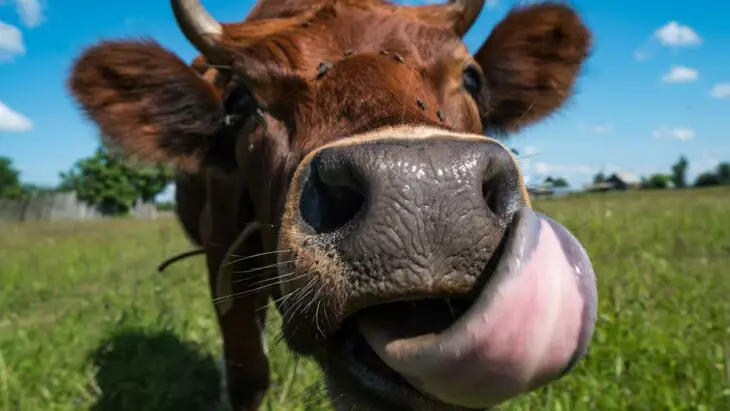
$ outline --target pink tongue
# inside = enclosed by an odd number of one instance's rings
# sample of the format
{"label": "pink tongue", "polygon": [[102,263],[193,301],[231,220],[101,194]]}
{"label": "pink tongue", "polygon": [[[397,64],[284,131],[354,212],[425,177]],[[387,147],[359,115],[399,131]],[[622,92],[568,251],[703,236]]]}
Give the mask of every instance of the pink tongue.
{"label": "pink tongue", "polygon": [[[361,331],[371,347],[387,365],[399,373],[412,385],[426,395],[450,404],[473,408],[487,408],[560,378],[583,353],[592,334],[595,317],[595,285],[593,273],[585,252],[574,237],[556,223],[527,210],[508,247],[490,284],[470,309],[449,328],[438,334],[427,334],[412,338],[399,338],[394,322],[372,317],[360,321]],[[408,325],[400,322],[400,328]]]}

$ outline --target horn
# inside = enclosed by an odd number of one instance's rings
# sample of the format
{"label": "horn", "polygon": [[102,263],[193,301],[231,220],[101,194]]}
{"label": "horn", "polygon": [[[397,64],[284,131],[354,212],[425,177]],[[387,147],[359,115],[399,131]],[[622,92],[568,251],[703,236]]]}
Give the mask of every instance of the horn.
{"label": "horn", "polygon": [[477,19],[487,0],[450,0],[448,5],[453,8],[457,8],[459,11],[460,18],[454,22],[454,28],[456,32],[462,36],[469,30]]}
{"label": "horn", "polygon": [[208,62],[214,64],[227,64],[230,60],[230,56],[221,44],[221,39],[223,35],[223,27],[203,6],[199,0],[171,0],[172,9],[178,24],[186,38],[203,54]]}

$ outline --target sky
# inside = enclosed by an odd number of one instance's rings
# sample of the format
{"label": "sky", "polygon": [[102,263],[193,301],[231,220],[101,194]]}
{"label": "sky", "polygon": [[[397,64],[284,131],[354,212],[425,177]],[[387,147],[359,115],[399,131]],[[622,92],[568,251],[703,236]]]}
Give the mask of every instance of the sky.
{"label": "sky", "polygon": [[[611,0],[570,0],[594,34],[594,52],[587,62],[572,101],[553,117],[511,136],[509,144],[519,151],[527,184],[536,184],[548,175],[565,177],[575,188],[587,183],[596,172],[627,171],[642,175],[668,171],[681,154],[688,158],[690,179],[721,161],[730,161],[730,29],[726,20],[730,13],[730,0],[685,1]],[[188,62],[197,54],[175,25],[169,1],[0,0],[0,156],[9,156],[22,173],[22,181],[50,186],[59,182],[59,172],[69,169],[77,159],[91,155],[99,143],[97,128],[84,117],[68,94],[65,84],[74,58],[86,47],[102,39],[152,37]],[[514,0],[491,0],[465,38],[468,49],[475,53],[497,22],[518,2]],[[240,21],[252,6],[253,0],[202,0],[211,13],[221,21]],[[413,5],[428,1],[402,0]]]}

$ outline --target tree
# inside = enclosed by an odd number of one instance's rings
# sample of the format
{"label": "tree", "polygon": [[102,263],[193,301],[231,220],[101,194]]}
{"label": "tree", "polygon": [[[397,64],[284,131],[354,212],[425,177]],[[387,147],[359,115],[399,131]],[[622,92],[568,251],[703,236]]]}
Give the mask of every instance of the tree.
{"label": "tree", "polygon": [[671,180],[674,184],[675,188],[683,188],[687,186],[686,181],[686,174],[688,166],[688,161],[683,154],[678,161],[672,167],[672,171]]}
{"label": "tree", "polygon": [[666,189],[668,186],[670,181],[672,181],[672,176],[667,175],[658,173],[652,175],[647,179],[643,180],[643,185],[645,188],[658,189]]}
{"label": "tree", "polygon": [[593,183],[596,184],[603,183],[606,181],[606,177],[604,173],[603,172],[599,172],[594,176],[593,181]]}
{"label": "tree", "polygon": [[136,168],[128,168],[133,185],[137,191],[139,198],[145,202],[150,202],[154,201],[155,197],[164,190],[174,177],[174,173],[170,167],[158,166],[151,166],[147,165]]}
{"label": "tree", "polygon": [[716,186],[721,184],[716,173],[708,172],[704,172],[697,176],[694,185],[696,187],[703,187]]}
{"label": "tree", "polygon": [[700,174],[695,181],[694,186],[698,187],[702,187],[722,185],[726,185],[730,184],[730,162],[721,162],[715,168],[714,172],[709,171]]}
{"label": "tree", "polygon": [[561,177],[553,178],[555,177],[548,176],[544,181],[545,184],[549,184],[556,188],[560,188],[569,187],[569,185],[566,179]]}
{"label": "tree", "polygon": [[730,162],[722,162],[717,165],[715,173],[721,185],[722,184],[730,184]]}
{"label": "tree", "polygon": [[61,189],[67,191],[75,191],[79,199],[100,208],[102,212],[110,214],[126,214],[132,206],[136,200],[151,201],[169,184],[174,174],[170,168],[158,165],[152,166],[143,165],[133,166],[119,154],[102,145],[96,151],[92,156],[77,161],[69,171],[61,174]]}
{"label": "tree", "polygon": [[17,199],[23,195],[23,188],[20,182],[20,171],[14,167],[10,158],[6,157],[0,157],[0,199]]}

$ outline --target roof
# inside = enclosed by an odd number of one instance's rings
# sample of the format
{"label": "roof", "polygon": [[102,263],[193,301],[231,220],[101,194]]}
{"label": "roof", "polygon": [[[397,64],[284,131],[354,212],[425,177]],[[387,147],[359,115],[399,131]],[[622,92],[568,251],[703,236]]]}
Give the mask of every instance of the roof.
{"label": "roof", "polygon": [[610,178],[615,178],[627,184],[641,184],[641,178],[637,175],[633,173],[625,171],[620,171],[613,174]]}
{"label": "roof", "polygon": [[589,184],[584,186],[584,190],[589,191],[594,190],[609,189],[614,188],[614,183],[608,182],[600,182],[602,183],[597,183]]}
{"label": "roof", "polygon": [[530,187],[528,188],[528,192],[532,194],[550,194],[554,192],[554,191],[551,187],[547,186],[539,186],[535,187]]}

